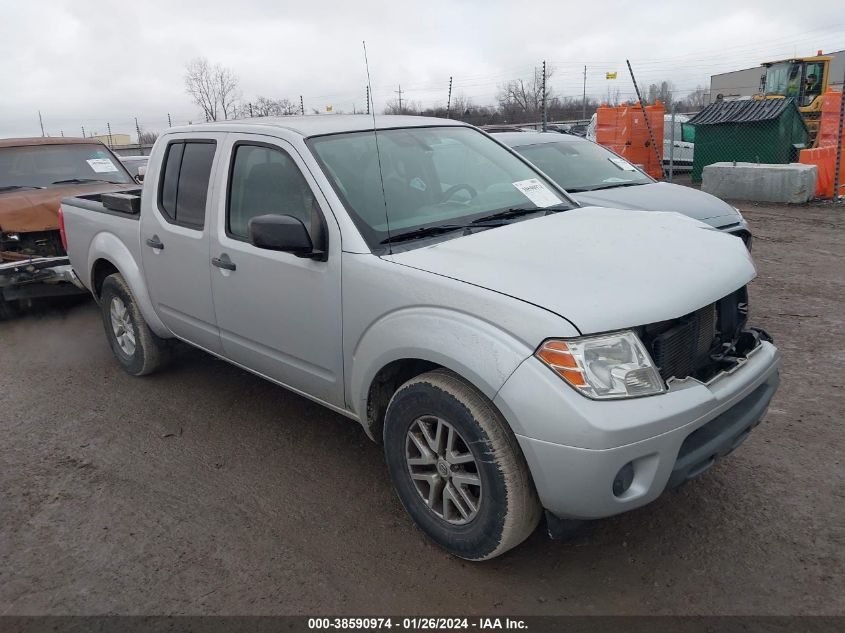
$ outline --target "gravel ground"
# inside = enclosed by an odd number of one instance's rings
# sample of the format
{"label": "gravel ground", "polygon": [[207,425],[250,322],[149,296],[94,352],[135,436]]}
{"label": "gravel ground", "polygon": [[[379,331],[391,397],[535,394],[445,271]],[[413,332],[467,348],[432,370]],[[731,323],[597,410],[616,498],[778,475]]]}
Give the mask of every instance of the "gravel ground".
{"label": "gravel ground", "polygon": [[444,555],[414,528],[391,490],[382,453],[353,422],[200,352],[184,348],[169,371],[139,380],[121,372],[106,345],[97,308],[87,300],[35,311],[0,328],[0,614],[312,614],[316,613],[537,614],[845,614],[845,552],[842,451],[845,373],[845,219],[843,207],[767,207],[742,205],[756,235],[754,253],[761,275],[751,286],[752,320],[773,334],[783,353],[782,386],[765,421],[742,447],[698,480],[638,511],[596,523],[586,534],[568,543],[549,541],[541,530],[508,555],[479,565]]}

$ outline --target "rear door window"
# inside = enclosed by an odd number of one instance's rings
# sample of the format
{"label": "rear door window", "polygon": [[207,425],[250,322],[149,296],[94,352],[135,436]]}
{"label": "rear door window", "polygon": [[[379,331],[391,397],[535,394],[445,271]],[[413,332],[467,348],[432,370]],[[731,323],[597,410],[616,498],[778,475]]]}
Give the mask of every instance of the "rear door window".
{"label": "rear door window", "polygon": [[162,213],[169,222],[190,228],[201,229],[204,225],[208,189],[216,145],[215,141],[196,140],[174,142],[168,145],[159,196],[159,206]]}

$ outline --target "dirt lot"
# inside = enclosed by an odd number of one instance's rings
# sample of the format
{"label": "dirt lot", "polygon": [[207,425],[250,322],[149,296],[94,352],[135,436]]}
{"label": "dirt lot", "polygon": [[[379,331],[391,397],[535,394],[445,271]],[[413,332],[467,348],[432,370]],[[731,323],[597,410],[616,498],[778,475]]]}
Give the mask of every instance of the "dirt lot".
{"label": "dirt lot", "polygon": [[551,542],[540,529],[523,546],[492,562],[471,564],[446,556],[415,530],[391,490],[381,452],[355,423],[202,353],[185,348],[168,371],[140,380],[125,375],[113,360],[103,336],[97,308],[87,300],[33,313],[0,327],[0,614],[82,613],[169,614],[409,613],[440,614],[664,613],[685,614],[845,614],[845,523],[842,451],[845,404],[845,209],[838,207],[766,208],[742,205],[756,235],[754,251],[761,275],[751,288],[753,320],[773,334],[783,353],[782,386],[765,421],[742,447],[700,479],[638,511],[597,523],[590,532],[570,543]]}

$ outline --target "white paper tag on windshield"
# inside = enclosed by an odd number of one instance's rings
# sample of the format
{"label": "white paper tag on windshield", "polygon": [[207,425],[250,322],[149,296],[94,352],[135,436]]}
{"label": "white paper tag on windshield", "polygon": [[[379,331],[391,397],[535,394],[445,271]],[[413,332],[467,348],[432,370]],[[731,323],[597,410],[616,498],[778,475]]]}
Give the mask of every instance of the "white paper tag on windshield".
{"label": "white paper tag on windshield", "polygon": [[636,171],[636,168],[625,160],[621,158],[617,157],[610,157],[609,160],[615,164],[615,165],[623,170],[628,171]]}
{"label": "white paper tag on windshield", "polygon": [[117,172],[118,170],[111,160],[107,158],[98,158],[96,159],[89,159],[86,161],[95,173]]}
{"label": "white paper tag on windshield", "polygon": [[538,207],[543,208],[559,204],[563,201],[557,195],[536,178],[513,182],[513,186],[521,192],[533,203]]}

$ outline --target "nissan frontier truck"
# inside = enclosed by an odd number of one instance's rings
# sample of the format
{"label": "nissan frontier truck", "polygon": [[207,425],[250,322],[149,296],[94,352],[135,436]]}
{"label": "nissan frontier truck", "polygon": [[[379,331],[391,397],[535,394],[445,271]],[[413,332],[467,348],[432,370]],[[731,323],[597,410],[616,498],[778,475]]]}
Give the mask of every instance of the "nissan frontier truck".
{"label": "nissan frontier truck", "polygon": [[164,365],[174,340],[184,341],[317,402],[359,423],[370,438],[383,444],[389,475],[403,506],[420,529],[448,552],[471,561],[493,558],[522,542],[544,517],[551,533],[563,532],[576,521],[607,517],[639,507],[700,474],[739,445],[762,419],[778,384],[778,351],[764,331],[751,326],[747,287],[757,272],[743,241],[681,214],[581,207],[531,163],[478,129],[455,121],[417,117],[332,115],[228,121],[166,130],[153,147],[142,191],[84,195],[62,201],[63,223],[71,265],[101,307],[105,334],[120,367],[139,377]]}

